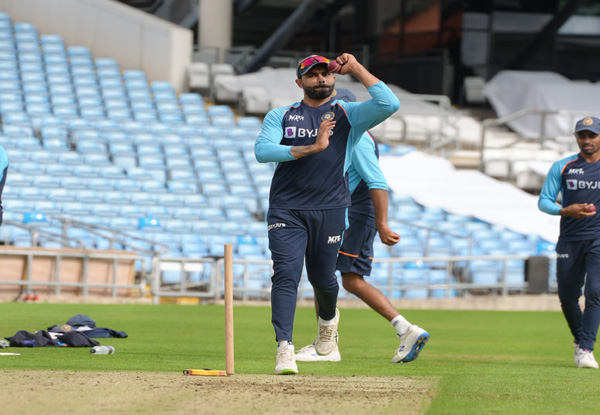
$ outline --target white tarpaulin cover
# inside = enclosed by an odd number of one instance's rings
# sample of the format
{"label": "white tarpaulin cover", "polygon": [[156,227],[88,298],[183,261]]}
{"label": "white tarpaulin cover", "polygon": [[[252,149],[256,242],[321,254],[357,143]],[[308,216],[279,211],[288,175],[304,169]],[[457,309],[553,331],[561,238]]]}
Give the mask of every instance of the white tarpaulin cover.
{"label": "white tarpaulin cover", "polygon": [[[588,115],[600,116],[600,84],[581,81],[572,81],[559,74],[550,72],[516,71],[501,71],[485,85],[482,92],[494,109],[499,118],[524,109],[552,111],[566,110],[577,113],[572,115],[549,115],[544,123],[545,131],[543,135],[547,137],[568,136],[572,134],[576,120]],[[509,127],[524,137],[542,137],[542,119],[540,115],[528,115],[508,122]]]}
{"label": "white tarpaulin cover", "polygon": [[538,198],[507,183],[500,182],[480,172],[471,170],[456,170],[452,164],[445,159],[414,151],[402,156],[393,156],[381,155],[380,164],[387,179],[389,188],[398,194],[408,194],[419,204],[432,207],[439,207],[450,213],[467,216],[472,216],[489,223],[500,225],[519,233],[537,235],[549,242],[556,243],[559,232],[559,217],[546,214],[540,211],[537,206]]}

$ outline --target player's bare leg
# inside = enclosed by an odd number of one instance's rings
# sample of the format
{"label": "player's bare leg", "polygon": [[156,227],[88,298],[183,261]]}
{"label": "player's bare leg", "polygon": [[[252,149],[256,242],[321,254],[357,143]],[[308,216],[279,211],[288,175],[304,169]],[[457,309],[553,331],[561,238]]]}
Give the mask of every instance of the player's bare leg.
{"label": "player's bare leg", "polygon": [[376,288],[364,280],[363,276],[355,273],[344,273],[342,276],[343,287],[349,292],[359,298],[375,311],[391,322],[396,317],[400,315],[385,295]]}
{"label": "player's bare leg", "polygon": [[359,298],[368,305],[375,311],[391,322],[397,332],[400,343],[392,362],[397,363],[404,363],[413,361],[418,357],[421,350],[429,339],[430,335],[423,329],[415,325],[411,325],[395,308],[384,294],[376,288],[364,280],[363,276],[355,273],[344,273],[342,276],[343,286],[346,290]]}

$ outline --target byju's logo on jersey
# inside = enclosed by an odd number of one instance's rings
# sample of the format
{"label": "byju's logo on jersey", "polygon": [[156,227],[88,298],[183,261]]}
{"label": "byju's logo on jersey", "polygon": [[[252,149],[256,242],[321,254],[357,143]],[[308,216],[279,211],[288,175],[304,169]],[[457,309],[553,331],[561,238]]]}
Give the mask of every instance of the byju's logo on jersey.
{"label": "byju's logo on jersey", "polygon": [[566,180],[567,188],[569,190],[576,190],[580,189],[591,190],[595,190],[600,189],[600,181],[594,181],[578,180],[568,179],[570,180]]}
{"label": "byju's logo on jersey", "polygon": [[284,138],[296,138],[297,128],[298,127],[285,127]]}
{"label": "byju's logo on jersey", "polygon": [[579,169],[571,168],[567,173],[567,174],[571,174],[582,175],[584,174],[584,172],[583,168],[577,168]]}
{"label": "byju's logo on jersey", "polygon": [[[289,139],[298,138],[310,138],[317,137],[318,129],[310,129],[286,126],[284,129],[284,138],[291,138]],[[330,131],[330,135],[333,133]]]}
{"label": "byju's logo on jersey", "polygon": [[333,244],[341,242],[341,235],[337,235],[333,236],[328,236],[328,244]]}

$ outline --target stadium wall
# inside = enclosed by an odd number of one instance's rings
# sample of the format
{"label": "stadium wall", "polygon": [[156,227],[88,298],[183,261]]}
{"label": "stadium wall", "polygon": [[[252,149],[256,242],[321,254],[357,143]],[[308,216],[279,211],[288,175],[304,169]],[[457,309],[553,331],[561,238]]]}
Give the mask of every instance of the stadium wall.
{"label": "stadium wall", "polygon": [[169,81],[179,92],[188,90],[188,85],[186,71],[192,59],[193,43],[193,32],[151,15],[111,0],[54,0],[50,1],[30,0],[0,0],[0,11],[7,13],[14,22],[32,23],[41,34],[55,34],[61,36],[68,45],[87,46],[96,58],[113,58],[125,69],[142,69],[151,81]]}

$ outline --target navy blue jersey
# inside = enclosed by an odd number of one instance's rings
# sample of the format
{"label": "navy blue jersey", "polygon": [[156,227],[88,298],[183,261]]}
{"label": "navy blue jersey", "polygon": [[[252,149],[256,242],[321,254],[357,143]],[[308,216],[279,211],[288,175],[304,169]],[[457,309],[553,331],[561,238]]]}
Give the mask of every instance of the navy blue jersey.
{"label": "navy blue jersey", "polygon": [[[546,213],[557,215],[562,207],[567,207],[573,204],[594,203],[600,210],[600,162],[590,163],[578,154],[563,159],[554,163],[550,169],[540,194],[539,203],[539,208]],[[586,218],[561,217],[559,240],[570,241],[596,239],[600,237],[600,213]],[[562,195],[562,206],[558,206],[555,202],[560,191]]]}
{"label": "navy blue jersey", "polygon": [[[350,127],[345,111],[340,105],[334,104],[330,101],[318,107],[311,107],[301,103],[291,106],[285,114],[282,123],[284,134],[280,144],[290,146],[301,146],[314,144],[320,125],[324,117],[336,119],[336,125],[330,138],[330,144],[324,151],[299,159],[292,163],[279,163],[276,168],[271,185],[269,206],[276,207],[285,206],[288,201],[293,201],[297,209],[318,207],[322,209],[329,209],[345,207],[350,204],[349,195],[349,187],[347,176],[343,170]],[[304,180],[298,180],[299,176]]]}
{"label": "navy blue jersey", "polygon": [[[262,128],[255,145],[255,154],[258,162],[278,162],[271,185],[269,207],[281,209],[335,209],[350,206],[350,191],[347,174],[351,164],[352,152],[366,130],[380,123],[396,111],[399,106],[399,101],[387,86],[381,81],[367,89],[373,98],[361,103],[332,100],[318,107],[310,107],[301,102],[288,107],[278,108],[270,111],[265,117]],[[311,145],[315,142],[319,127],[323,119],[334,117],[336,124],[331,137],[329,147],[321,152],[297,159],[291,153],[291,146]]]}

